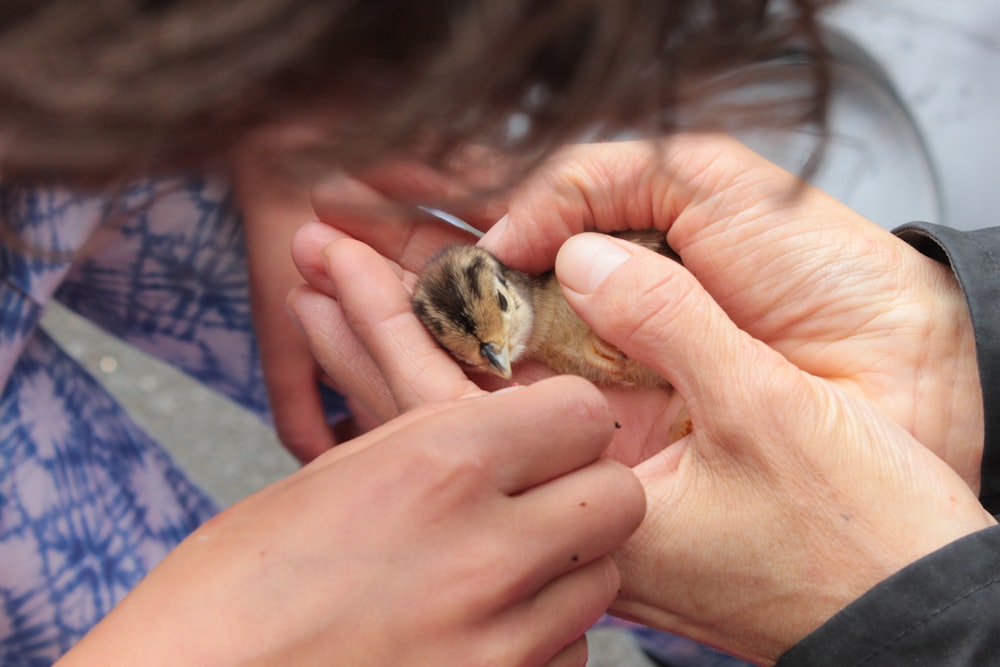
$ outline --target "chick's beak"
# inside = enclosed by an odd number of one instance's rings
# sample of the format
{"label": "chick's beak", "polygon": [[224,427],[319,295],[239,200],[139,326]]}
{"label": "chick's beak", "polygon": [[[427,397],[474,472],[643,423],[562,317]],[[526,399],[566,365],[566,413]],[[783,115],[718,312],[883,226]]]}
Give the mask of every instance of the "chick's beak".
{"label": "chick's beak", "polygon": [[491,370],[502,377],[509,380],[512,376],[509,351],[509,345],[505,344],[501,350],[495,343],[481,343],[481,354],[489,363]]}

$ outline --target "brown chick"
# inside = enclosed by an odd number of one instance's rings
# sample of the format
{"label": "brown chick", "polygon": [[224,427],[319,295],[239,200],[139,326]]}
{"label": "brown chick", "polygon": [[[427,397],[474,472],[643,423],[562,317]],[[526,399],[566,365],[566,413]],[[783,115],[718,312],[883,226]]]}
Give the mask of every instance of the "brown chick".
{"label": "brown chick", "polygon": [[[530,359],[540,361],[557,372],[580,375],[597,384],[652,387],[669,385],[659,374],[635,361],[596,335],[566,303],[553,271],[534,277],[507,267],[487,251],[475,246],[454,246],[445,249],[430,260],[419,277],[413,295],[414,311],[436,340],[458,360],[472,367],[510,379],[512,363]],[[613,235],[637,243],[669,257],[679,259],[666,243],[664,232],[654,229],[619,233]]]}

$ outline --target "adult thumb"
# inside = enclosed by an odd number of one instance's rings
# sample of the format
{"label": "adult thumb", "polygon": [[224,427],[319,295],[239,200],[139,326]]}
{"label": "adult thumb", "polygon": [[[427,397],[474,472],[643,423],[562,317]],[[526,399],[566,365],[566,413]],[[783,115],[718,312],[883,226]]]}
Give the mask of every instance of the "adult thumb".
{"label": "adult thumb", "polygon": [[767,393],[772,373],[790,365],[770,348],[738,328],[689,271],[679,264],[634,244],[602,234],[581,234],[572,237],[563,245],[557,257],[556,273],[568,302],[598,335],[638,361],[657,371],[678,390],[695,418],[695,403],[714,405],[733,405],[735,393],[752,400]]}

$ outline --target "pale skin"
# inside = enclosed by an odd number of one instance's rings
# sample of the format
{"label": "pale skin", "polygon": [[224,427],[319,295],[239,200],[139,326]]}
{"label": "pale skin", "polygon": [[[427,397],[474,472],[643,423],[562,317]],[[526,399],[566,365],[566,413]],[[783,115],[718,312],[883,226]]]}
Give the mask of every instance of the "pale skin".
{"label": "pale skin", "polygon": [[288,450],[301,461],[306,462],[336,445],[337,439],[327,423],[317,384],[320,372],[300,331],[288,325],[283,309],[285,294],[300,280],[293,264],[287,260],[292,237],[301,225],[310,220],[311,210],[308,187],[285,183],[261,168],[252,151],[248,148],[233,159],[232,173],[238,202],[243,215],[253,321],[272,413],[277,434]]}
{"label": "pale skin", "polygon": [[306,463],[341,442],[356,436],[374,426],[359,406],[352,405],[353,418],[348,418],[333,426],[329,424],[318,386],[324,374],[311,354],[306,338],[298,328],[290,325],[284,304],[289,290],[301,283],[301,278],[290,256],[291,241],[298,229],[315,218],[311,201],[311,187],[308,182],[292,180],[274,168],[265,151],[270,144],[294,142],[303,129],[272,130],[273,135],[255,136],[245,141],[228,159],[228,172],[234,186],[234,193],[243,219],[252,317],[275,430],[281,442],[299,461]]}
{"label": "pale skin", "polygon": [[[297,473],[252,496],[214,518],[187,539],[57,665],[184,665],[241,666],[326,664],[427,666],[461,664],[582,667],[586,660],[585,632],[615,598],[620,584],[617,568],[607,553],[628,536],[642,520],[645,499],[635,476],[623,465],[601,458],[614,430],[611,409],[599,391],[578,378],[556,378],[533,386],[468,400],[427,405],[323,455]],[[515,423],[506,418],[512,411],[523,417]]]}
{"label": "pale skin", "polygon": [[[510,196],[503,223],[486,234],[483,244],[518,270],[539,271],[554,265],[568,300],[599,336],[663,374],[677,392],[605,392],[622,427],[610,451],[637,468],[650,508],[641,528],[617,554],[624,585],[614,610],[658,627],[686,634],[761,664],[771,664],[787,649],[885,577],[953,540],[996,523],[975,498],[983,437],[982,406],[971,327],[963,299],[950,272],[816,190],[796,187],[795,179],[726,138],[685,136],[658,154],[642,143],[575,148]],[[429,401],[481,393],[421,329],[408,310],[406,283],[446,232],[419,220],[396,219],[377,227],[357,214],[345,215],[320,192],[317,211],[337,228],[305,227],[295,243],[298,264],[312,285],[290,298],[322,364],[345,390],[353,391],[384,420]],[[604,237],[575,233],[659,226],[685,263],[683,267],[644,250]],[[693,434],[664,449],[666,427],[679,395],[686,403],[695,427]],[[359,297],[374,290],[384,297],[375,302]],[[530,368],[519,381],[542,375]]]}

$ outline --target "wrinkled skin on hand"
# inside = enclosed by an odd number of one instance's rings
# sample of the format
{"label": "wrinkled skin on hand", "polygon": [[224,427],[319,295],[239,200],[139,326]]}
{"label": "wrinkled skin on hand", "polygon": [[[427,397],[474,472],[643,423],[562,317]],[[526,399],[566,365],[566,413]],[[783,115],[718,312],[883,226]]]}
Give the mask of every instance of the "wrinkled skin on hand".
{"label": "wrinkled skin on hand", "polygon": [[[840,204],[728,138],[693,136],[673,138],[665,148],[647,142],[584,146],[568,149],[511,194],[458,212],[487,234],[481,243],[514,268],[536,273],[553,267],[557,251],[567,238],[582,231],[661,228],[690,271],[739,327],[787,357],[800,368],[875,403],[953,467],[974,490],[978,489],[983,429],[982,404],[969,314],[951,272]],[[446,244],[475,241],[471,236],[408,209],[386,205],[390,195],[406,200],[460,197],[455,188],[417,165],[398,165],[368,176],[369,186],[345,177],[313,194],[318,216],[329,225],[309,225],[300,232],[293,247],[296,263],[311,287],[294,293],[290,303],[305,321],[319,362],[347,392],[367,397],[367,408],[383,420],[424,401],[455,397],[479,390],[410,319],[407,288],[429,257]],[[677,412],[677,398],[660,391],[641,393],[609,389],[608,393],[624,426],[613,447],[619,459],[633,464],[663,448],[659,441]],[[369,334],[386,318],[395,318],[396,344],[412,347],[397,354],[383,350],[376,365],[369,350],[385,341]],[[514,378],[524,383],[547,373],[536,366]],[[375,305],[360,295],[376,293],[386,298]],[[346,288],[348,280],[365,281],[365,290]],[[350,243],[351,238],[362,241],[377,253]],[[351,324],[367,332],[358,337]]]}
{"label": "wrinkled skin on hand", "polygon": [[877,406],[830,381],[811,375],[735,325],[691,274],[648,251],[589,233],[565,243],[556,262],[567,298],[598,330],[639,361],[660,371],[686,400],[695,432],[635,468],[647,491],[648,519],[616,556],[623,573],[622,593],[614,609],[627,617],[697,639],[760,664],[772,664],[789,648],[871,587],[907,565],[957,539],[995,523],[965,481]]}
{"label": "wrinkled skin on hand", "polygon": [[923,256],[887,232],[728,138],[694,136],[674,138],[661,153],[648,144],[614,144],[568,150],[555,167],[538,175],[511,204],[505,221],[488,232],[482,243],[510,265],[528,271],[552,265],[558,249],[569,236],[588,230],[660,227],[686,267],[738,327],[785,356],[799,368],[873,402],[945,460],[974,488],[978,490],[983,430],[982,404],[971,323],[958,283],[946,267]]}
{"label": "wrinkled skin on hand", "polygon": [[[629,464],[637,464],[651,506],[646,522],[618,555],[624,578],[618,612],[767,664],[850,601],[891,573],[960,536],[993,523],[976,500],[983,435],[982,403],[969,315],[952,274],[881,229],[727,138],[679,137],[663,148],[647,143],[586,146],[568,150],[505,199],[464,215],[483,229],[505,214],[480,242],[505,262],[528,273],[555,267],[567,299],[597,334],[639,361],[660,371],[677,391],[605,391],[621,428],[609,452]],[[407,286],[426,258],[444,243],[461,240],[457,232],[396,211],[379,223],[318,193],[318,215],[334,226],[305,228],[296,241],[296,262],[311,285],[290,297],[322,365],[385,420],[430,401],[482,392],[422,330],[409,309]],[[604,237],[569,238],[584,231],[661,228],[684,266]],[[391,171],[374,178],[375,188],[355,186],[353,202],[379,202],[385,194],[441,193],[441,184],[410,170],[408,180]],[[666,432],[681,399],[689,409],[695,432],[668,448]],[[517,380],[527,383],[545,371],[530,368]]]}

